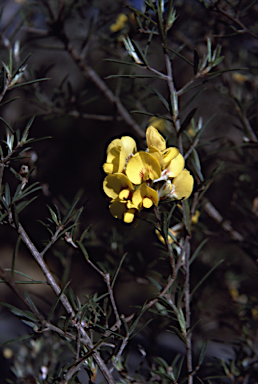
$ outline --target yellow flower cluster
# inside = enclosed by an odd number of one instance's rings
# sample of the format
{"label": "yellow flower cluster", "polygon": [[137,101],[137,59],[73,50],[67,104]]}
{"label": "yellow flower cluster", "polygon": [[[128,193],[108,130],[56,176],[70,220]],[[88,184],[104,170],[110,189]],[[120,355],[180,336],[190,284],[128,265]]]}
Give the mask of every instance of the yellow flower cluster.
{"label": "yellow flower cluster", "polygon": [[109,208],[112,215],[116,218],[122,219],[125,223],[131,223],[137,211],[141,211],[144,208],[151,208],[153,205],[158,206],[160,200],[166,199],[177,200],[187,199],[193,191],[193,178],[188,170],[185,169],[185,162],[183,157],[177,148],[173,147],[166,148],[166,142],[155,127],[149,126],[146,131],[146,139],[148,148],[144,151],[137,151],[135,140],[128,136],[113,140],[108,146],[107,151],[107,158],[103,168],[107,175],[104,180],[103,185],[104,192],[111,200]]}

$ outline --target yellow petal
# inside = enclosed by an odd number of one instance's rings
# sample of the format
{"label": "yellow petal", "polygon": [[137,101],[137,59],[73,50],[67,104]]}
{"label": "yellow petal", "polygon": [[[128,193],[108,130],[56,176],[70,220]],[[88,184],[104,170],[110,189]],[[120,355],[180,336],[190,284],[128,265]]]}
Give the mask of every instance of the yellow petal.
{"label": "yellow petal", "polygon": [[125,175],[121,173],[117,173],[113,174],[110,174],[106,176],[103,183],[103,187],[104,191],[109,198],[115,199],[119,196],[120,196],[121,191],[126,190],[125,194],[122,195],[124,199],[126,194],[128,196],[127,198],[129,198],[129,191],[133,191],[134,188],[133,185],[126,175]]}
{"label": "yellow petal", "polygon": [[166,172],[170,178],[172,178],[176,177],[183,171],[185,163],[184,158],[179,152],[178,155],[170,161],[170,162],[166,168],[167,170],[167,172]]}
{"label": "yellow petal", "polygon": [[144,181],[149,180],[153,180],[159,178],[161,175],[161,169],[159,164],[155,157],[148,153],[144,152],[138,152],[129,160],[126,169],[126,174],[132,183],[136,184],[140,184]]}
{"label": "yellow petal", "polygon": [[123,146],[125,153],[126,157],[127,157],[132,154],[136,153],[137,149],[135,140],[129,136],[125,136],[121,138],[121,145]]}
{"label": "yellow petal", "polygon": [[122,220],[126,222],[126,223],[130,223],[133,221],[136,210],[137,209],[132,208],[128,209],[127,207],[127,203],[125,201],[121,201],[118,197],[117,199],[113,200],[109,207],[111,213],[114,217]]}
{"label": "yellow petal", "polygon": [[148,208],[150,208],[154,203],[156,207],[157,206],[159,201],[158,192],[152,188],[150,188],[146,183],[142,183],[136,190],[133,194],[132,199],[133,204],[135,205],[137,209]]}
{"label": "yellow petal", "polygon": [[137,210],[134,209],[131,209],[127,210],[124,214],[123,218],[124,222],[129,223],[131,223],[133,220],[135,215],[135,211]]}
{"label": "yellow petal", "polygon": [[152,147],[156,147],[157,149],[161,151],[165,149],[166,147],[166,142],[164,138],[163,138],[155,127],[151,126],[149,126],[146,131],[146,139],[148,148]]}
{"label": "yellow petal", "polygon": [[184,169],[178,176],[174,178],[172,182],[173,184],[173,192],[171,192],[172,196],[173,197],[179,200],[188,198],[191,194],[193,189],[194,180],[192,176],[188,170]]}
{"label": "yellow petal", "polygon": [[162,151],[162,153],[164,164],[164,168],[166,168],[172,160],[176,158],[179,154],[179,152],[178,148],[174,147],[170,147]]}
{"label": "yellow petal", "polygon": [[104,171],[107,173],[119,173],[123,172],[125,167],[128,156],[136,152],[136,144],[133,138],[125,136],[120,139],[115,139],[108,145],[107,152],[107,157],[106,162],[103,166]]}
{"label": "yellow petal", "polygon": [[124,149],[119,146],[112,146],[107,152],[107,158],[106,162],[103,166],[104,171],[107,173],[117,173],[117,172],[121,173],[124,169],[126,161],[126,157]]}
{"label": "yellow petal", "polygon": [[114,199],[116,200],[112,201],[109,207],[111,213],[114,217],[119,219],[123,219],[124,213],[127,211],[126,202],[122,202],[120,199]]}
{"label": "yellow petal", "polygon": [[148,124],[149,125],[151,125],[156,128],[161,132],[163,133],[167,132],[168,133],[172,131],[172,125],[171,121],[170,121],[166,119],[161,118],[154,116],[153,116],[149,119]]}

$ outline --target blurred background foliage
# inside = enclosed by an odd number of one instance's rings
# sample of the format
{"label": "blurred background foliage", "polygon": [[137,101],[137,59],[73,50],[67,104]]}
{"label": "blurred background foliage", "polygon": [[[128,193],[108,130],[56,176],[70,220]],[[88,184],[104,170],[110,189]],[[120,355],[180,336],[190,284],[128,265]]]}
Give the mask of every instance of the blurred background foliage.
{"label": "blurred background foliage", "polygon": [[[147,277],[166,276],[168,266],[163,247],[149,224],[140,219],[130,226],[119,222],[110,215],[102,187],[104,174],[102,169],[108,144],[113,138],[128,134],[136,139],[139,149],[144,147],[144,132],[150,117],[154,115],[154,122],[172,146],[178,142],[168,121],[157,119],[167,113],[157,92],[167,99],[168,93],[165,82],[157,78],[146,78],[147,70],[134,65],[124,48],[122,36],[127,34],[144,50],[149,39],[148,22],[137,13],[143,28],[138,25],[132,8],[144,12],[144,2],[68,0],[1,1],[0,54],[2,63],[8,63],[11,49],[15,68],[27,57],[22,82],[29,82],[35,79],[47,79],[24,86],[17,87],[6,93],[0,105],[1,116],[15,129],[23,130],[31,116],[36,116],[29,135],[35,139],[48,138],[33,143],[24,160],[12,164],[17,173],[25,162],[32,171],[30,183],[38,181],[42,187],[37,199],[20,214],[20,219],[39,250],[50,237],[44,224],[49,214],[48,206],[56,205],[63,214],[77,196],[84,207],[77,236],[87,227],[87,250],[92,260],[114,272],[122,256],[127,253],[115,287],[115,295],[120,312],[127,316],[157,292]],[[224,259],[196,291],[192,311],[193,324],[199,320],[194,331],[193,340],[196,349],[200,340],[211,340],[230,345],[234,362],[228,367],[224,352],[215,353],[211,346],[210,355],[225,361],[224,367],[210,368],[210,374],[220,373],[228,376],[228,382],[253,383],[257,374],[257,324],[258,320],[257,279],[258,155],[257,147],[258,29],[258,2],[249,0],[174,0],[177,19],[168,34],[168,46],[172,59],[176,90],[182,90],[179,99],[181,122],[196,108],[194,118],[189,120],[184,142],[186,147],[192,144],[198,125],[208,125],[194,146],[200,158],[201,171],[209,187],[197,207],[200,217],[193,227],[192,246],[193,251],[205,240],[204,245],[191,267],[191,286],[196,286],[211,268]],[[74,292],[84,301],[84,295],[104,292],[103,280],[87,264],[80,253],[60,240],[46,255],[46,260],[62,286],[68,281]],[[149,344],[148,353],[156,357],[160,354],[159,337],[172,322],[154,314],[147,314],[153,321],[144,329],[142,343]],[[214,49],[219,43],[224,59],[207,77],[194,78],[194,62],[207,54],[207,38]],[[0,254],[2,268],[9,268],[17,236],[11,227],[0,225]],[[21,244],[15,267],[38,280],[42,279],[42,273]],[[54,296],[49,287],[32,285],[28,290],[43,312],[48,311]],[[159,38],[154,35],[147,54],[151,66],[161,71],[165,70]],[[2,283],[1,288],[1,301],[20,305],[19,299]],[[25,331],[15,323],[15,332],[7,331],[1,343]],[[11,190],[17,188],[12,172],[7,170],[4,181],[9,183]],[[2,364],[19,365],[13,355],[2,355]],[[2,331],[9,321],[6,310],[1,309]],[[1,140],[7,136],[4,122],[0,121]],[[130,121],[122,111],[145,111],[147,114],[132,112]],[[190,155],[187,167],[197,176]],[[13,378],[8,368],[0,375]],[[123,107],[121,114],[121,105],[111,101],[113,95]],[[49,355],[49,346],[44,344],[45,353]],[[119,64],[118,60],[127,61],[128,65]],[[187,92],[183,87],[192,81]],[[216,177],[211,174],[219,167]],[[36,344],[31,346],[36,355]],[[129,74],[140,77],[122,77]],[[11,103],[3,103],[15,98]],[[56,351],[60,347],[56,341]]]}

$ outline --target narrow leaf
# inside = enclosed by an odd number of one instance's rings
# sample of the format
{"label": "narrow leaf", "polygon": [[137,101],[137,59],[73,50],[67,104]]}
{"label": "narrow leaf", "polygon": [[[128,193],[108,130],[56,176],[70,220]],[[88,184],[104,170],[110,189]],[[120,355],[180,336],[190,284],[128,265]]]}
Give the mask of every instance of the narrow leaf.
{"label": "narrow leaf", "polygon": [[14,251],[12,261],[11,275],[12,277],[14,276],[15,264],[19,248],[19,245],[21,240],[21,236],[19,235],[17,239],[17,240]]}
{"label": "narrow leaf", "polygon": [[194,74],[195,76],[198,72],[199,68],[199,56],[198,52],[196,48],[194,48]]}
{"label": "narrow leaf", "polygon": [[147,66],[148,66],[148,63],[146,58],[143,52],[139,46],[136,41],[132,40],[131,41],[134,47],[136,53],[142,62]]}
{"label": "narrow leaf", "polygon": [[6,126],[10,131],[13,135],[14,133],[14,132],[10,125],[5,121],[7,120],[5,120],[1,117],[0,116],[0,120],[3,121]]}
{"label": "narrow leaf", "polygon": [[88,253],[83,244],[81,241],[76,241],[76,245],[77,243],[78,245],[86,259],[87,261],[89,258],[89,257]]}
{"label": "narrow leaf", "polygon": [[205,274],[205,275],[199,282],[192,291],[191,294],[191,296],[192,298],[195,292],[200,286],[209,276],[223,261],[224,263],[224,259],[222,259],[214,265],[209,272]]}
{"label": "narrow leaf", "polygon": [[179,137],[183,131],[186,130],[190,123],[192,118],[193,118],[198,108],[196,107],[197,108],[193,108],[188,114],[182,124],[178,133],[177,134]]}
{"label": "narrow leaf", "polygon": [[111,284],[111,288],[113,289],[115,282],[120,270],[123,263],[127,255],[127,253],[125,253],[122,257],[120,261],[117,269],[114,276]]}

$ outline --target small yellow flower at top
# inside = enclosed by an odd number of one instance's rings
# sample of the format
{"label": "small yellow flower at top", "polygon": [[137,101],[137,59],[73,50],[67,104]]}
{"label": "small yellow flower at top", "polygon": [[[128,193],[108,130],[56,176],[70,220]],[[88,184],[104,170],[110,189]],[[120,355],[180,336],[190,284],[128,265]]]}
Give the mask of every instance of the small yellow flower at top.
{"label": "small yellow flower at top", "polygon": [[125,28],[127,21],[128,23],[128,18],[126,14],[122,13],[120,13],[117,17],[116,22],[112,24],[111,24],[110,28],[111,32],[118,32]]}

